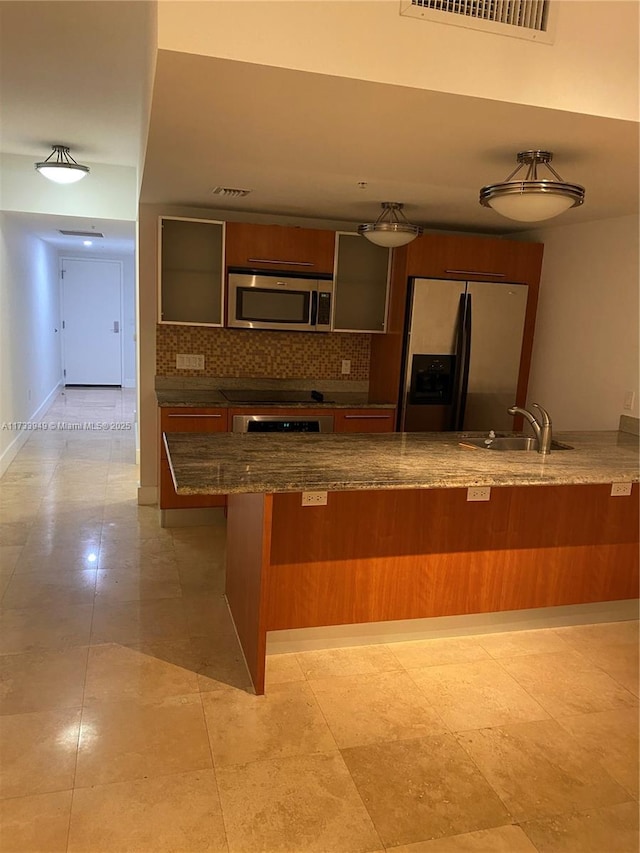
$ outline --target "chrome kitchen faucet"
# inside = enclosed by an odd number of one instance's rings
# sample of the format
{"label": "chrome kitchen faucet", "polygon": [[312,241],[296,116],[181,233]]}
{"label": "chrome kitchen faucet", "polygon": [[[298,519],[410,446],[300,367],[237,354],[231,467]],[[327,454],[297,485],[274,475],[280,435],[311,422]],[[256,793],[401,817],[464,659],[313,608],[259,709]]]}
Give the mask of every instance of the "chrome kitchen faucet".
{"label": "chrome kitchen faucet", "polygon": [[542,454],[547,454],[551,451],[552,435],[552,423],[549,414],[543,407],[536,403],[532,403],[532,408],[539,410],[539,420],[529,411],[523,408],[517,406],[513,406],[508,409],[509,414],[513,415],[520,414],[527,419],[533,429],[538,445],[538,452]]}

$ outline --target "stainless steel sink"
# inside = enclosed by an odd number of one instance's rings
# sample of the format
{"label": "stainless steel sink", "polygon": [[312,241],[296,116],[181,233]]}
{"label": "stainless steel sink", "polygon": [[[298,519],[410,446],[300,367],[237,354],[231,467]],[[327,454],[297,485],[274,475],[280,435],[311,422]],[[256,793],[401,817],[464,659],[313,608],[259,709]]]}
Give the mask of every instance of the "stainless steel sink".
{"label": "stainless steel sink", "polygon": [[[538,443],[534,437],[515,436],[513,437],[497,437],[491,440],[483,438],[465,438],[460,441],[461,446],[469,446],[486,450],[501,451],[530,451],[537,452]],[[572,450],[574,447],[555,441],[551,441],[551,450]]]}

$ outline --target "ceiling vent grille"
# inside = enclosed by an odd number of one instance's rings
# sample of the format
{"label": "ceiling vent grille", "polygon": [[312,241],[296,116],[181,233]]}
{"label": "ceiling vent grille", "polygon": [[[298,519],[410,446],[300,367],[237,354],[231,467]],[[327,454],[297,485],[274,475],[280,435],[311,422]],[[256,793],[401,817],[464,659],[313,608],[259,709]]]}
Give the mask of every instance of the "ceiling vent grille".
{"label": "ceiling vent grille", "polygon": [[250,194],[251,190],[218,186],[212,189],[212,194],[220,195],[227,197],[239,198],[244,197]]}
{"label": "ceiling vent grille", "polygon": [[552,27],[556,4],[548,0],[401,0],[400,15],[446,24],[452,24],[498,34],[513,36],[548,43],[553,41]]}
{"label": "ceiling vent grille", "polygon": [[59,230],[59,234],[60,233],[65,236],[74,236],[86,238],[103,238],[104,236],[102,233],[94,231],[87,231],[65,230]]}

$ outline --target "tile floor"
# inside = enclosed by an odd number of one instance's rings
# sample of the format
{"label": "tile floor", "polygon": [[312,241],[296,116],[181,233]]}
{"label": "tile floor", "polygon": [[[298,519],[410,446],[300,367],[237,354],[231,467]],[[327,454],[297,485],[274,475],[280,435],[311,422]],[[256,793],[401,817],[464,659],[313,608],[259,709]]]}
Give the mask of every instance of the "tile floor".
{"label": "tile floor", "polygon": [[[3,853],[187,853],[205,851],[239,853],[371,853],[386,850],[402,853],[628,853],[638,850],[638,624],[630,622],[282,655],[269,660],[266,697],[252,696],[223,599],[224,527],[160,529],[156,509],[136,506],[133,431],[51,430],[34,432],[0,483],[1,684],[0,701],[0,848]],[[46,416],[45,422],[132,422],[131,392],[69,389]]]}

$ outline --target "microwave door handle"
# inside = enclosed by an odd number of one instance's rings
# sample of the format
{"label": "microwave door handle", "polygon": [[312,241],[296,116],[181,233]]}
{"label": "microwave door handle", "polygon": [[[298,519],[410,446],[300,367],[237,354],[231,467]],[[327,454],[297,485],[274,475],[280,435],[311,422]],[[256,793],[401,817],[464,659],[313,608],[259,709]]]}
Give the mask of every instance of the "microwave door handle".
{"label": "microwave door handle", "polygon": [[315,289],[311,294],[311,305],[310,326],[315,327],[317,323],[318,305],[318,294]]}

